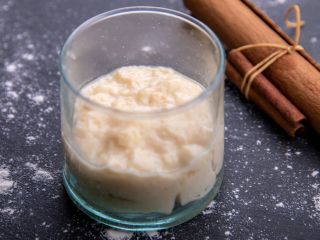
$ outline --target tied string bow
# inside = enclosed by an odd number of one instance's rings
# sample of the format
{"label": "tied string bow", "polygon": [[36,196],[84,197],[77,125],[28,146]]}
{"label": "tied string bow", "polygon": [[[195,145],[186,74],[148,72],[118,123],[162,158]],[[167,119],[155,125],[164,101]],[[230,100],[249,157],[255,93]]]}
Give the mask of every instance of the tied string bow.
{"label": "tied string bow", "polygon": [[[256,77],[264,71],[271,65],[276,61],[286,54],[290,54],[295,51],[302,51],[303,47],[299,45],[300,36],[301,32],[301,27],[306,23],[301,20],[301,13],[299,5],[292,5],[287,11],[285,15],[285,23],[288,28],[295,28],[295,37],[293,45],[289,46],[284,45],[280,44],[267,43],[253,44],[249,44],[238,48],[234,50],[240,52],[249,49],[264,47],[274,48],[279,49],[267,57],[257,64],[244,75],[243,81],[241,85],[241,91],[248,100],[248,98],[251,86]],[[295,22],[288,21],[289,16],[292,11],[294,11],[296,16]]]}

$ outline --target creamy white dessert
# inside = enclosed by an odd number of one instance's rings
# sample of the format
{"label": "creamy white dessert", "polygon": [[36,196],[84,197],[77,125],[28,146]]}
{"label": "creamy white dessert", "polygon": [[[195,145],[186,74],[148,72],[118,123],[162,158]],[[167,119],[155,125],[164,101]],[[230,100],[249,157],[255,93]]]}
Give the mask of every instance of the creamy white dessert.
{"label": "creamy white dessert", "polygon": [[[76,101],[74,109],[74,120],[72,132],[73,141],[65,141],[67,156],[67,167],[74,177],[78,194],[98,208],[109,211],[126,212],[150,212],[171,213],[176,204],[184,205],[205,196],[215,184],[217,175],[221,169],[223,161],[224,137],[223,120],[216,118],[207,100],[179,109],[173,109],[190,101],[202,93],[203,87],[194,81],[170,68],[160,67],[130,66],[120,68],[107,75],[101,77],[82,88],[81,94],[100,105],[108,108],[107,110],[91,105],[80,99]],[[171,112],[150,114],[153,111],[159,111],[173,108]],[[119,114],[115,110],[131,112],[131,114]],[[218,116],[223,119],[223,113]],[[149,113],[145,116],[142,112]]]}

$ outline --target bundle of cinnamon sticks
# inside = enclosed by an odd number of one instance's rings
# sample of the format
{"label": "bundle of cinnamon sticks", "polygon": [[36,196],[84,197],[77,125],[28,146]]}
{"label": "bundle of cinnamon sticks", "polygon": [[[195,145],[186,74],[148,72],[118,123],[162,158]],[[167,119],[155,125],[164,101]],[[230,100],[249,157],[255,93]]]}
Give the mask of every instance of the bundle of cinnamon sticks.
{"label": "bundle of cinnamon sticks", "polygon": [[[266,69],[263,73],[258,75],[253,82],[248,97],[249,99],[254,102],[263,110],[291,136],[295,136],[304,131],[306,124],[310,125],[320,134],[320,69],[316,62],[304,51],[300,51],[287,54],[279,59]],[[192,14],[211,27],[225,45],[229,51],[228,55],[227,74],[228,77],[239,89],[246,73],[255,65],[272,54],[276,50],[268,48],[249,49],[242,53],[231,50],[236,48],[250,44],[268,43],[281,44],[287,46],[293,45],[293,40],[277,25],[265,14],[248,0],[184,0],[186,7],[191,10]]]}

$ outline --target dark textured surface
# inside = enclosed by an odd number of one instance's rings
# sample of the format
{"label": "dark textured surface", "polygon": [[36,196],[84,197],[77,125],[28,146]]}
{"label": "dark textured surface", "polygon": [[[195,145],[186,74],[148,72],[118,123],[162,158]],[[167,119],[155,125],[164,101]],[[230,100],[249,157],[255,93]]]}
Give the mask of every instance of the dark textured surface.
{"label": "dark textured surface", "polygon": [[[0,239],[108,239],[108,228],[91,220],[77,209],[67,197],[62,184],[61,170],[63,162],[60,145],[58,53],[65,39],[72,30],[85,20],[99,13],[115,8],[134,5],[152,5],[168,7],[187,12],[181,1],[171,0],[162,1],[132,0],[121,1],[91,0],[53,0],[49,1],[29,0],[0,0],[0,185]],[[310,136],[294,140],[290,139],[257,108],[244,100],[233,86],[227,82],[225,99],[226,125],[225,176],[220,193],[213,204],[195,219],[175,228],[150,234],[134,234],[131,239],[174,239],[178,240],[239,239],[320,239],[320,204],[320,184],[318,171],[320,167],[320,136]],[[301,43],[318,62],[320,59],[319,49],[320,33],[320,1],[316,0],[309,1],[297,0],[302,6],[303,18],[308,22],[303,31]],[[276,20],[282,26],[283,12],[294,1],[254,0]]]}

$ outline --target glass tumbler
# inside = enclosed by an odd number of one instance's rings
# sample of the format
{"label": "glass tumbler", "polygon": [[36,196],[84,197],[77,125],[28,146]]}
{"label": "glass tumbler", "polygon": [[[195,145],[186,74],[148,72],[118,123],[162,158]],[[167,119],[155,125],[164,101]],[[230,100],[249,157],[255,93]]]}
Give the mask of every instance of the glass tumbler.
{"label": "glass tumbler", "polygon": [[[143,231],[163,229],[185,222],[200,213],[217,194],[222,180],[223,170],[224,138],[224,85],[225,57],[223,47],[214,33],[202,23],[190,16],[173,10],[153,7],[131,7],[110,11],[91,18],[77,28],[67,40],[61,52],[60,69],[62,74],[61,83],[61,120],[65,162],[63,174],[65,188],[72,201],[84,212],[92,218],[107,225],[124,230]],[[87,98],[81,91],[83,86],[123,66],[156,66],[169,67],[186,76],[202,87],[202,91],[198,96],[183,104],[167,109],[144,111],[124,111],[104,106]],[[133,159],[124,159],[124,168],[115,168],[109,161],[129,150],[134,152],[147,150],[164,159],[161,163],[165,168],[155,167],[146,171],[135,168],[129,164]],[[110,154],[104,154],[106,148],[119,149]],[[152,159],[152,155],[144,157],[146,166]],[[79,113],[79,106],[86,110],[86,114]],[[103,154],[105,162],[97,158]],[[174,168],[170,168],[172,161],[176,161]],[[134,130],[136,138],[129,134]]]}

